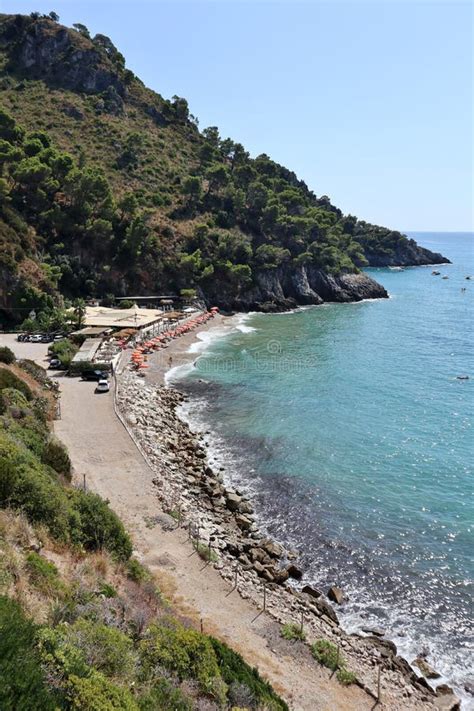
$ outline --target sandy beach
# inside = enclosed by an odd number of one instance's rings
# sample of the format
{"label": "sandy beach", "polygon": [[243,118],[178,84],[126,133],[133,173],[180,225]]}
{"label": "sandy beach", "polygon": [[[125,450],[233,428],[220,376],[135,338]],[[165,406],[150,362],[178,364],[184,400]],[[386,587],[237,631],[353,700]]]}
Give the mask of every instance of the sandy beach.
{"label": "sandy beach", "polygon": [[171,370],[192,363],[198,358],[199,354],[189,351],[190,346],[198,341],[199,336],[215,329],[219,329],[223,333],[228,330],[230,333],[237,317],[218,314],[211,320],[195,329],[184,334],[177,338],[170,341],[165,348],[148,355],[148,362],[151,366],[146,375],[146,381],[148,384],[159,385],[165,384],[165,375]]}

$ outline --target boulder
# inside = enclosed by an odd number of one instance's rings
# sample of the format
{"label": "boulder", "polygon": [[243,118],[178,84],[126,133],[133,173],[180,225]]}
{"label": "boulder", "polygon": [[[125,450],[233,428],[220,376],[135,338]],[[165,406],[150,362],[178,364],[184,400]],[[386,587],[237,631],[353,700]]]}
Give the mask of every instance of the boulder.
{"label": "boulder", "polygon": [[330,620],[336,624],[340,624],[336,613],[334,609],[322,596],[318,598],[313,600],[313,604],[316,609],[318,616],[322,616],[324,615]]}
{"label": "boulder", "polygon": [[226,504],[227,508],[231,511],[238,511],[241,503],[241,497],[238,495],[234,493],[227,493],[226,498]]}
{"label": "boulder", "polygon": [[271,567],[271,571],[274,579],[276,583],[282,584],[288,580],[289,576],[287,569]]}
{"label": "boulder", "polygon": [[362,627],[362,631],[368,634],[374,635],[378,637],[384,637],[386,633],[384,629],[379,627],[370,627],[366,626],[368,627]]}
{"label": "boulder", "polygon": [[288,574],[288,576],[294,579],[299,580],[301,579],[303,575],[303,571],[297,566],[293,564],[292,564],[288,566],[286,570]]}
{"label": "boulder", "polygon": [[230,554],[231,555],[235,557],[238,557],[242,551],[242,547],[237,542],[233,541],[228,541],[227,544],[227,550]]}
{"label": "boulder", "polygon": [[253,508],[251,504],[247,501],[242,501],[239,506],[238,510],[242,513],[247,514],[252,514],[253,512]]}
{"label": "boulder", "polygon": [[270,556],[275,558],[279,558],[283,555],[284,551],[283,547],[277,543],[269,539],[266,539],[261,542],[261,546]]}
{"label": "boulder", "polygon": [[373,646],[377,648],[381,656],[385,658],[393,657],[397,655],[397,648],[394,642],[389,640],[381,639],[375,636],[371,636],[364,638],[371,642]]}
{"label": "boulder", "polygon": [[464,683],[464,690],[472,696],[474,696],[474,681],[469,680]]}
{"label": "boulder", "polygon": [[436,671],[424,658],[419,656],[412,661],[412,665],[418,667],[424,677],[428,679],[437,679],[441,677],[441,674]]}
{"label": "boulder", "polygon": [[253,523],[251,519],[250,519],[246,516],[242,514],[237,514],[235,518],[236,524],[243,530],[249,530],[251,527]]}
{"label": "boulder", "polygon": [[258,575],[263,575],[265,569],[263,565],[258,561],[256,561],[253,563],[253,567],[255,571],[256,571]]}
{"label": "boulder", "polygon": [[252,560],[255,561],[262,563],[269,559],[267,553],[266,555],[265,551],[260,548],[256,547],[253,547],[249,549],[249,554]]}
{"label": "boulder", "polygon": [[342,604],[344,600],[344,596],[343,592],[340,588],[336,586],[333,586],[329,588],[327,595],[329,600],[338,604]]}
{"label": "boulder", "polygon": [[312,597],[313,598],[319,598],[322,596],[322,592],[312,586],[306,585],[302,588],[302,593],[304,593]]}
{"label": "boulder", "polygon": [[433,701],[435,708],[441,711],[460,711],[461,707],[461,702],[455,695],[451,687],[447,685],[443,684],[436,687],[436,697]]}

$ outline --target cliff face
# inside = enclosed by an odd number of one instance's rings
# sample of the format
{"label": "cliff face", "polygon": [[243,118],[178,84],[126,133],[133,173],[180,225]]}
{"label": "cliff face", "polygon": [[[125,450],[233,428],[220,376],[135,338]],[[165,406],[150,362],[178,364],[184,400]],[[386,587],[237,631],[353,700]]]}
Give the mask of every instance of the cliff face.
{"label": "cliff face", "polygon": [[90,93],[100,93],[113,87],[121,97],[125,94],[125,87],[113,65],[83,37],[78,32],[46,22],[32,23],[21,33],[22,18],[16,22],[8,23],[3,33],[3,40],[15,42],[14,54],[15,70],[29,78],[41,78],[51,84],[75,91]]}
{"label": "cliff face", "polygon": [[203,290],[203,296],[208,305],[217,305],[222,309],[228,311],[262,311],[267,312],[288,310],[299,305],[317,305],[327,302],[353,302],[365,299],[388,298],[388,293],[381,285],[364,273],[333,276],[318,269],[311,265],[302,265],[297,267],[289,266],[259,271],[255,276],[255,282],[252,287],[235,294],[226,291],[216,282],[209,287]]}
{"label": "cliff face", "polygon": [[365,248],[365,254],[370,266],[375,267],[400,266],[419,266],[437,264],[450,263],[450,260],[443,256],[442,254],[433,252],[418,245],[415,240],[410,239],[403,243],[399,244],[395,249],[393,254],[385,254],[382,252],[374,253]]}

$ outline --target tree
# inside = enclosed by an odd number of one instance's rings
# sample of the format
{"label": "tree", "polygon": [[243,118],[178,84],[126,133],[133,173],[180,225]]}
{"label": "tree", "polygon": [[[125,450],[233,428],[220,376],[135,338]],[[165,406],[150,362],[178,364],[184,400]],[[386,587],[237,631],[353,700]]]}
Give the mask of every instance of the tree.
{"label": "tree", "polygon": [[90,33],[88,29],[84,24],[78,23],[73,23],[73,28],[80,34],[88,39],[90,39]]}
{"label": "tree", "polygon": [[59,16],[55,11],[51,11],[49,14],[50,19],[54,21],[55,22],[59,22],[60,17]]}
{"label": "tree", "polygon": [[229,179],[229,175],[227,170],[225,166],[221,164],[215,164],[209,168],[206,172],[206,177],[208,181],[208,189],[207,194],[209,195],[213,192],[218,191],[228,183]]}
{"label": "tree", "polygon": [[84,321],[86,313],[86,307],[84,299],[79,298],[75,300],[73,307],[73,311],[76,321],[76,325],[78,329],[82,328]]}
{"label": "tree", "polygon": [[6,112],[0,109],[0,138],[11,143],[19,143],[22,141],[24,134],[24,130],[16,124],[15,120]]}
{"label": "tree", "polygon": [[182,188],[183,193],[189,197],[189,205],[194,206],[198,203],[202,195],[202,191],[201,178],[194,176],[190,176],[185,179],[183,183]]}
{"label": "tree", "polygon": [[189,116],[189,109],[188,102],[184,98],[174,95],[172,98],[172,103],[171,105],[174,110],[175,116],[177,120],[183,122],[187,120]]}
{"label": "tree", "polygon": [[218,129],[215,125],[210,127],[206,128],[201,132],[208,143],[209,142],[213,148],[217,149],[219,145],[220,138]]}

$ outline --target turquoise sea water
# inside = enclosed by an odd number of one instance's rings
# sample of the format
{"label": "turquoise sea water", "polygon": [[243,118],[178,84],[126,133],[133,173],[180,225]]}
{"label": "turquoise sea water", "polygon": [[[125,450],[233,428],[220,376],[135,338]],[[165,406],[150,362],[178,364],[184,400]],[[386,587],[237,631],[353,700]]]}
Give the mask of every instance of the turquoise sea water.
{"label": "turquoise sea water", "polygon": [[[398,273],[384,268],[368,270],[391,294],[388,300],[307,308],[286,314],[248,316],[225,338],[213,338],[218,332],[208,335],[194,368],[180,384],[192,394],[188,416],[213,429],[215,458],[226,461],[228,475],[238,487],[252,492],[262,521],[273,536],[299,549],[305,569],[305,581],[324,589],[337,582],[349,595],[350,600],[341,610],[342,623],[353,631],[370,622],[382,626],[409,660],[424,648],[431,663],[459,690],[469,675],[473,577],[472,430],[474,374],[473,359],[474,247],[473,234],[418,233],[412,235],[423,245],[452,259],[453,265],[407,269]],[[459,380],[458,375],[470,375],[470,380]]]}

